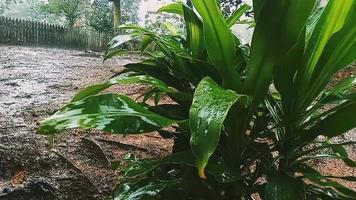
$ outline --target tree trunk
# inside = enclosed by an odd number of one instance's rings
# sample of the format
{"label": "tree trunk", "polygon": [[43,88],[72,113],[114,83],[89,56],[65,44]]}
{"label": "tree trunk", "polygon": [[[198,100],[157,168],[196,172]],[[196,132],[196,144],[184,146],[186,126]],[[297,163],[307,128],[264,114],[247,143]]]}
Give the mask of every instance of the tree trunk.
{"label": "tree trunk", "polygon": [[118,30],[118,28],[121,22],[121,0],[113,0],[114,9],[113,13],[114,11],[114,20],[113,18],[114,24],[114,32],[117,32]]}

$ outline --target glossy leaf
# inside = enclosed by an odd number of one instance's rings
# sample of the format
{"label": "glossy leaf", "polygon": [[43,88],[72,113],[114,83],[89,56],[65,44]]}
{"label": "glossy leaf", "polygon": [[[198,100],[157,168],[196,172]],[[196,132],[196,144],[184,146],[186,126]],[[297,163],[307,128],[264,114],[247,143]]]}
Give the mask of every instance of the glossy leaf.
{"label": "glossy leaf", "polygon": [[170,73],[170,69],[167,65],[157,61],[158,59],[154,60],[147,60],[137,63],[131,63],[124,66],[126,68],[134,72],[141,73],[151,76],[164,82],[169,86],[173,87],[179,90],[183,90],[182,86],[181,85],[181,81]]}
{"label": "glossy leaf", "polygon": [[342,1],[334,0],[330,0],[327,5],[314,30],[308,43],[305,55],[305,62],[304,67],[300,76],[301,92],[305,92],[308,88],[315,69],[320,58],[328,42],[332,35],[340,30],[343,26],[355,2],[354,0],[348,0]]}
{"label": "glossy leaf", "polygon": [[42,133],[49,134],[66,129],[77,128],[87,129],[91,128],[114,133],[125,134],[134,134],[150,132],[156,130],[157,130],[175,123],[175,121],[149,111],[126,96],[110,94],[103,94],[105,95],[91,96],[85,99],[68,104],[52,116],[41,122],[39,131]]}
{"label": "glossy leaf", "polygon": [[194,57],[197,58],[201,58],[203,53],[205,49],[204,42],[203,28],[203,24],[202,22],[194,12],[192,9],[186,6],[183,6],[184,16],[186,26],[187,36],[187,40],[189,47],[189,49]]}
{"label": "glossy leaf", "polygon": [[136,35],[118,35],[112,39],[108,44],[107,50],[106,51],[104,55],[104,61],[116,56],[128,53],[131,51],[127,51],[129,50],[119,48],[121,45],[138,38],[138,36]]}
{"label": "glossy leaf", "polygon": [[228,18],[226,22],[228,26],[228,27],[232,27],[240,18],[243,14],[251,8],[251,7],[246,4],[241,5],[229,18]]}
{"label": "glossy leaf", "polygon": [[309,179],[310,181],[319,186],[326,187],[331,187],[335,189],[341,196],[341,194],[344,195],[350,199],[350,197],[354,197],[356,196],[356,192],[342,185],[335,181],[333,181],[324,176],[314,169],[304,165],[304,166],[299,167],[299,171],[303,173],[304,177]]}
{"label": "glossy leaf", "polygon": [[283,123],[287,125],[288,132],[290,133],[292,128],[294,111],[293,108],[296,97],[296,91],[289,89],[294,87],[294,78],[298,71],[298,68],[302,65],[305,48],[305,30],[303,30],[299,39],[296,45],[281,59],[280,64],[278,64],[274,71],[273,78],[274,78],[273,82],[275,87],[278,91],[282,97],[281,100],[282,100],[283,114],[280,118],[283,118]]}
{"label": "glossy leaf", "polygon": [[161,105],[153,106],[149,107],[149,110],[153,111],[156,113],[171,119],[184,120],[188,118],[189,116],[189,115],[188,111],[184,109],[184,107],[178,104],[159,104]]}
{"label": "glossy leaf", "polygon": [[[327,149],[340,149],[340,148],[344,149],[343,146],[354,145],[356,145],[356,142],[343,142],[345,143],[335,144],[330,144],[328,143],[324,144],[324,143],[319,146],[308,150],[302,151],[299,152],[294,155],[293,156],[291,160],[297,159],[302,157],[303,156],[309,155],[316,152]],[[348,154],[344,152],[343,154],[340,154],[340,156],[349,157],[346,155]]]}
{"label": "glossy leaf", "polygon": [[351,91],[355,86],[356,84],[356,78],[355,76],[351,76],[343,80],[336,85],[331,89],[329,89],[323,92],[319,103],[324,104],[334,102],[340,100],[344,100],[345,98]]}
{"label": "glossy leaf", "polygon": [[255,96],[254,103],[255,106],[262,101],[263,97],[266,93],[272,79],[272,74],[276,65],[278,65],[286,54],[292,50],[297,43],[304,29],[307,20],[314,7],[315,0],[301,0],[297,1],[291,0],[281,0],[279,1],[265,1],[264,5],[260,12],[261,16],[257,22],[253,35],[251,48],[250,61],[248,67],[248,75],[246,80],[244,86],[248,94],[252,94]]}
{"label": "glossy leaf", "polygon": [[317,5],[309,18],[306,25],[306,43],[308,43],[313,32],[314,31],[317,24],[325,8],[319,5]]}
{"label": "glossy leaf", "polygon": [[154,88],[163,92],[172,93],[178,92],[177,90],[173,88],[168,86],[163,82],[160,80],[147,75],[127,75],[126,74],[113,78],[108,81],[101,84],[93,85],[90,86],[82,90],[78,93],[76,95],[72,100],[72,102],[80,100],[89,96],[97,94],[102,91],[114,85],[119,84],[130,84],[137,83],[146,84]]}
{"label": "glossy leaf", "polygon": [[334,190],[330,188],[320,187],[316,186],[313,184],[309,184],[308,186],[307,184],[308,198],[309,200],[309,198],[313,200],[316,199],[316,200],[320,199],[325,200],[350,200],[350,197],[345,196]]}
{"label": "glossy leaf", "polygon": [[[301,165],[297,167],[296,166],[296,170],[304,175],[304,178],[307,178],[316,185],[323,187],[323,190],[322,188],[318,188],[317,192],[317,196],[322,197],[324,198],[322,199],[351,199],[349,198],[355,196],[355,192],[334,181],[332,181],[328,178],[333,178],[346,180],[351,181],[355,181],[355,177],[342,177],[328,176],[324,176],[319,172],[312,168],[306,165]],[[307,189],[311,188],[308,184]],[[329,189],[324,188],[329,186]],[[331,189],[332,186],[335,189]]]}
{"label": "glossy leaf", "polygon": [[[354,37],[356,34],[356,26],[354,26],[356,19],[356,2],[353,0],[353,8],[349,11],[347,19],[342,29],[334,34],[327,43],[321,56],[317,63],[311,79],[311,84],[307,85],[304,93],[303,94],[303,98],[298,101],[298,105],[297,109],[302,110],[308,107],[311,102],[315,99],[326,86],[329,82],[333,75],[338,71],[346,67],[354,61],[356,60],[356,37]],[[299,90],[300,93],[304,90]]]}
{"label": "glossy leaf", "polygon": [[205,178],[204,169],[208,162],[210,157],[214,152],[219,142],[221,129],[228,112],[231,107],[237,100],[240,96],[232,91],[223,89],[210,78],[204,78],[199,84],[195,92],[192,105],[190,109],[190,120],[191,138],[190,142],[192,151],[196,159],[196,164],[200,177]]}
{"label": "glossy leaf", "polygon": [[137,36],[131,35],[118,35],[112,39],[108,44],[108,49],[110,50],[115,49],[121,45],[136,38],[137,38]]}
{"label": "glossy leaf", "polygon": [[310,130],[310,134],[317,134],[315,133],[329,137],[333,137],[338,136],[356,127],[356,119],[355,115],[356,111],[356,100],[348,105],[336,111],[332,114],[329,115],[324,119],[319,122]]}
{"label": "glossy leaf", "polygon": [[239,67],[237,61],[235,57],[236,53],[234,37],[226,23],[223,16],[218,7],[215,0],[192,0],[192,2],[199,13],[203,19],[205,42],[206,47],[209,58],[221,75],[222,75],[224,87],[237,90],[241,87],[241,81],[235,77],[239,77],[238,71]]}
{"label": "glossy leaf", "polygon": [[303,177],[307,177],[318,180],[324,180],[330,178],[341,179],[349,181],[356,181],[356,177],[350,176],[331,176],[323,175],[318,171],[311,167],[306,164],[301,164],[297,166],[292,167],[294,168],[293,169],[302,174],[306,176]]}
{"label": "glossy leaf", "polygon": [[117,49],[115,50],[107,51],[104,56],[104,57],[103,61],[105,62],[105,61],[114,57],[123,55],[131,53],[135,53],[133,51],[129,51],[125,49]]}
{"label": "glossy leaf", "polygon": [[[131,165],[127,168],[122,171],[125,178],[133,178],[138,177],[144,175],[160,166],[171,164],[178,164],[185,165],[193,167],[195,166],[195,159],[191,152],[178,152],[180,153],[175,153],[158,160],[139,162]],[[237,175],[234,170],[230,167],[228,165],[221,156],[213,157],[209,163],[206,168],[206,172],[214,177],[218,181],[222,183],[232,182],[237,180]]]}
{"label": "glossy leaf", "polygon": [[[303,124],[299,127],[307,129],[311,127],[322,120],[323,119],[339,110],[343,109],[343,108],[347,107],[356,102],[356,93],[351,93],[351,94],[344,96],[343,100],[342,100],[334,102],[333,103],[337,104],[333,107],[329,109],[322,112],[318,112],[318,109],[322,108],[322,104],[318,104],[310,109],[311,114],[308,113],[307,116],[308,117]],[[311,135],[315,138],[318,133],[317,131],[313,133],[309,131],[305,132]],[[303,135],[306,136],[306,134]]]}
{"label": "glossy leaf", "polygon": [[265,199],[268,200],[305,200],[306,198],[304,182],[302,180],[293,178],[288,176],[289,175],[278,175],[271,177],[269,181],[267,183],[265,190]]}
{"label": "glossy leaf", "polygon": [[260,14],[261,11],[264,6],[264,4],[265,4],[267,0],[253,0],[253,6],[254,18],[256,22],[258,21]]}
{"label": "glossy leaf", "polygon": [[334,154],[318,154],[320,155],[309,156],[303,157],[303,158],[293,162],[292,163],[293,166],[297,164],[304,163],[311,160],[328,159],[339,159],[344,161],[344,163],[350,167],[356,167],[356,162],[347,157],[342,156]]}
{"label": "glossy leaf", "polygon": [[150,36],[144,35],[146,36],[143,36],[141,47],[141,52],[144,52],[153,42],[152,38]]}
{"label": "glossy leaf", "polygon": [[123,183],[115,194],[114,196],[114,200],[152,200],[156,198],[160,192],[161,192],[166,188],[174,185],[179,183],[181,181],[177,180],[161,180],[155,179],[157,180],[149,179],[145,179],[140,181],[132,183]]}
{"label": "glossy leaf", "polygon": [[183,4],[181,3],[173,3],[166,5],[160,8],[157,12],[158,13],[165,12],[175,14],[183,15]]}

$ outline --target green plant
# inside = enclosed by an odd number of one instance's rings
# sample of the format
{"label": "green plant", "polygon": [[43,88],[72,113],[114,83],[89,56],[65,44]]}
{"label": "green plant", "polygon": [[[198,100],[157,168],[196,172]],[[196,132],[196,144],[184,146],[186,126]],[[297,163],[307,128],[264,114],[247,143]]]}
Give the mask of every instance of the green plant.
{"label": "green plant", "polygon": [[[229,30],[243,12],[237,10],[229,19],[224,19],[215,0],[191,0],[198,14],[192,9],[180,3],[169,4],[158,11],[183,15],[186,25],[186,36],[159,35],[136,26],[122,26],[129,34],[116,36],[110,43],[105,55],[106,59],[129,52],[120,48],[121,44],[142,37],[142,53],[148,58],[141,62],[126,65],[124,71],[104,83],[91,86],[79,92],[70,103],[51,117],[41,122],[40,132],[47,134],[70,128],[93,128],[119,134],[134,134],[157,131],[164,137],[173,137],[175,142],[172,155],[152,161],[140,161],[133,158],[128,159],[129,167],[123,170],[124,182],[115,195],[117,199],[251,199],[257,194],[264,199],[288,200],[315,199],[355,199],[356,193],[336,182],[332,178],[355,181],[356,177],[341,177],[325,176],[310,166],[308,161],[324,158],[341,159],[349,166],[355,167],[356,163],[348,157],[344,146],[356,144],[352,142],[334,144],[328,139],[341,135],[356,126],[356,93],[352,91],[356,81],[355,77],[350,77],[331,88],[326,87],[335,73],[356,60],[356,0],[330,0],[325,8],[316,6],[316,0],[255,0],[253,7],[256,25],[254,31],[251,47],[240,44],[239,39]],[[112,85],[138,83],[150,85],[151,90],[143,95],[143,102],[137,102],[119,94],[98,94]],[[159,104],[162,94],[172,98],[172,104]],[[155,105],[145,103],[148,98],[154,98]],[[175,131],[161,130],[168,126],[173,126]],[[153,46],[158,50],[150,53],[148,46]],[[324,136],[327,140],[317,140],[317,136]],[[324,148],[330,151],[319,154]]]}

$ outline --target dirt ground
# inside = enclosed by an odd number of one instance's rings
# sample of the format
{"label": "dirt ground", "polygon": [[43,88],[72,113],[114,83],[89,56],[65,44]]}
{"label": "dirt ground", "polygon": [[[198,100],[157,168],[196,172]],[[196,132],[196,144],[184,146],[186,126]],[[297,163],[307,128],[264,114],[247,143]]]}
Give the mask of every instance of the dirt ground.
{"label": "dirt ground", "polygon": [[[120,136],[105,135],[97,131],[84,131],[75,130],[66,132],[56,137],[54,145],[50,146],[46,136],[36,134],[37,122],[49,116],[68,101],[81,88],[87,85],[105,80],[122,69],[121,65],[133,61],[133,58],[123,58],[119,60],[113,60],[103,63],[100,54],[81,51],[44,48],[35,48],[12,46],[0,46],[0,200],[19,200],[23,199],[30,200],[45,200],[58,199],[79,200],[102,199],[111,194],[117,183],[117,173],[111,169],[110,161],[120,161],[123,156],[132,153],[140,157],[149,158],[161,156],[169,152],[172,143],[156,135],[128,136],[124,137]],[[140,87],[129,88],[125,87],[117,88],[120,92],[133,95],[140,91]]]}
{"label": "dirt ground", "polygon": [[[37,122],[50,115],[67,102],[81,88],[92,83],[101,82],[122,69],[121,65],[138,59],[128,57],[103,63],[100,54],[81,51],[43,48],[4,46],[0,46],[0,200],[49,200],[54,199],[67,200],[81,200],[102,199],[111,194],[117,183],[118,173],[111,169],[110,162],[115,161],[120,162],[124,156],[130,153],[134,154],[141,158],[152,158],[165,155],[171,150],[172,142],[164,139],[156,134],[147,134],[139,136],[121,136],[104,134],[97,131],[89,131],[71,130],[55,137],[54,146],[50,145],[46,136],[36,134]],[[324,164],[321,160],[318,164],[320,169],[326,173],[341,176],[356,175],[356,170],[345,167],[340,161],[332,161]],[[114,89],[122,93],[136,96],[143,88],[139,86],[131,87],[120,86]],[[343,140],[356,140],[355,132],[350,132]],[[349,148],[351,158],[356,159],[355,149]],[[356,184],[345,182],[343,183],[356,190]]]}

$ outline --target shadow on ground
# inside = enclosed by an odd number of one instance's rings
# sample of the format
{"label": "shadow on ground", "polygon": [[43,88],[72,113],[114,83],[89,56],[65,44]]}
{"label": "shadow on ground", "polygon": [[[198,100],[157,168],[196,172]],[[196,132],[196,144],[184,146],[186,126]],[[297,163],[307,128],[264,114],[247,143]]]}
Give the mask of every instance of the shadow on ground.
{"label": "shadow on ground", "polygon": [[[72,130],[56,136],[53,146],[49,145],[48,137],[36,134],[37,122],[52,114],[61,106],[68,102],[75,92],[89,84],[102,81],[121,70],[120,65],[136,60],[128,57],[103,63],[100,54],[80,51],[45,48],[39,48],[8,46],[0,46],[0,196],[0,200],[47,200],[56,199],[71,200],[75,199],[79,200],[102,199],[111,194],[117,183],[118,173],[111,169],[111,161],[119,161],[128,153],[133,153],[139,157],[147,159],[164,155],[171,147],[171,142],[156,135],[129,136],[125,137],[119,136],[114,136],[93,131],[86,131]],[[140,88],[128,88],[122,87],[120,92],[127,93],[139,92]]]}

